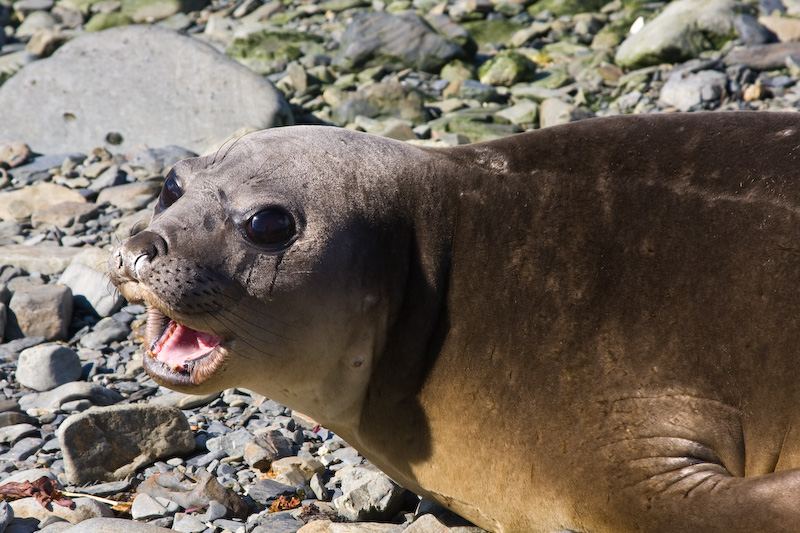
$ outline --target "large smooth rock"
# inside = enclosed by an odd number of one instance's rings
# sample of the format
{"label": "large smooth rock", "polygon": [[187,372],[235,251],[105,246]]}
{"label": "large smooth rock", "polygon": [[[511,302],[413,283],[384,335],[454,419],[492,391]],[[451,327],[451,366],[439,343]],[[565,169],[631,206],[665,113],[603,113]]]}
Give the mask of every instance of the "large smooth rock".
{"label": "large smooth rock", "polygon": [[271,83],[203,42],[160,26],[125,26],[82,36],[67,43],[49,58],[29,64],[0,87],[0,141],[23,140],[36,152],[50,153],[74,150],[91,151],[94,147],[105,146],[116,152],[128,151],[141,144],[157,147],[179,145],[199,153],[243,127],[263,128],[293,123],[289,107]]}
{"label": "large smooth rock", "polygon": [[109,481],[122,479],[132,474],[142,467],[158,459],[189,453],[194,450],[195,442],[186,417],[179,409],[141,404],[132,404],[90,409],[67,418],[59,428],[59,439],[62,444],[66,477],[69,482],[77,485],[100,480]]}
{"label": "large smooth rock", "polygon": [[743,9],[741,5],[733,0],[677,0],[666,7],[660,14],[650,21],[639,31],[622,42],[616,53],[616,62],[618,66],[633,69],[668,62],[677,62],[696,57],[704,50],[720,48],[724,44],[738,36],[734,22],[736,15]]}
{"label": "large smooth rock", "polygon": [[796,63],[800,63],[800,42],[789,42],[787,43],[771,43],[737,48],[733,50],[725,56],[724,60],[725,66],[736,66],[740,65],[755,70],[771,70],[785,68],[788,59]]}

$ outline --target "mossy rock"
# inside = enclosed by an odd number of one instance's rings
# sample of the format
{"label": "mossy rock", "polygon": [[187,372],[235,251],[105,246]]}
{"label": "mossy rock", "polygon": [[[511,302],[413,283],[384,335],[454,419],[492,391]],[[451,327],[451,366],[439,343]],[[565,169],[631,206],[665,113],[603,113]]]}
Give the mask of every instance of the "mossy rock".
{"label": "mossy rock", "polygon": [[668,5],[658,16],[647,22],[640,31],[624,40],[618,47],[615,59],[618,67],[634,69],[662,63],[675,63],[698,57],[703,51],[719,49],[726,43],[738,37],[734,22],[736,15],[749,10],[747,6],[734,0],[678,0]]}
{"label": "mossy rock", "polygon": [[273,65],[279,61],[286,62],[296,60],[305,55],[319,53],[323,53],[321,38],[311,34],[288,30],[283,30],[270,26],[256,29],[240,35],[236,35],[226,50],[227,55],[248,66],[261,74],[268,74],[274,71]]}
{"label": "mossy rock", "polygon": [[327,0],[316,5],[321,11],[325,12],[327,11],[338,12],[357,7],[364,6],[368,4],[365,0]]}
{"label": "mossy rock", "polygon": [[92,16],[84,25],[85,31],[94,32],[100,31],[114,27],[130,25],[134,22],[132,20],[129,16],[119,12],[114,12],[110,13],[98,13]]}
{"label": "mossy rock", "polygon": [[532,79],[536,72],[536,64],[523,54],[510,50],[504,50],[482,65],[478,71],[479,79],[484,84],[505,86],[507,87],[519,82],[528,81]]}
{"label": "mossy rock", "polygon": [[557,89],[565,85],[571,81],[571,77],[565,64],[555,64],[538,70],[530,85],[536,87],[547,89]]}
{"label": "mossy rock", "polygon": [[460,82],[467,79],[475,79],[477,74],[477,70],[473,64],[456,59],[446,64],[442,69],[440,73],[440,77],[445,80],[451,82]]}
{"label": "mossy rock", "polygon": [[607,0],[540,0],[527,8],[529,15],[535,16],[546,10],[550,11],[557,17],[568,15],[573,15],[579,13],[590,13],[599,11],[607,2]]}
{"label": "mossy rock", "polygon": [[478,45],[479,49],[485,49],[488,44],[499,44],[510,45],[511,37],[517,32],[527,26],[505,19],[497,19],[495,20],[485,20],[464,22],[461,24],[469,33],[474,40]]}
{"label": "mossy rock", "polygon": [[459,134],[466,137],[472,142],[479,142],[497,139],[522,132],[520,125],[512,124],[496,115],[484,113],[476,115],[455,113],[428,123],[433,130]]}

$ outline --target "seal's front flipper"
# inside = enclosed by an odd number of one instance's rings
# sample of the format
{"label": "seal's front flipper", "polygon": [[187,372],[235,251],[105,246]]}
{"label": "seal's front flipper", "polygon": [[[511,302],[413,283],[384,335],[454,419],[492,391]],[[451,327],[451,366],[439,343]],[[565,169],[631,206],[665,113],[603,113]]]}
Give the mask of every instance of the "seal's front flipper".
{"label": "seal's front flipper", "polygon": [[[708,463],[698,463],[673,470],[618,492],[612,504],[619,516],[612,518],[616,525],[608,524],[609,531],[687,532],[693,531],[712,532],[797,532],[800,528],[800,469],[796,469],[750,477],[735,477],[726,472],[721,466]],[[693,458],[675,458],[676,461],[691,461]]]}
{"label": "seal's front flipper", "polygon": [[[778,425],[756,429],[749,427],[740,409],[719,400],[672,392],[667,394],[618,399],[607,404],[606,420],[601,439],[606,442],[599,449],[598,465],[606,460],[613,465],[610,470],[594,473],[606,477],[606,502],[595,498],[595,505],[605,509],[604,522],[587,529],[618,532],[625,531],[672,532],[696,531],[709,532],[800,531],[800,468],[795,468],[800,454],[794,452],[792,431]],[[591,510],[591,514],[603,514],[604,510]],[[636,416],[643,412],[651,413],[650,417]]]}

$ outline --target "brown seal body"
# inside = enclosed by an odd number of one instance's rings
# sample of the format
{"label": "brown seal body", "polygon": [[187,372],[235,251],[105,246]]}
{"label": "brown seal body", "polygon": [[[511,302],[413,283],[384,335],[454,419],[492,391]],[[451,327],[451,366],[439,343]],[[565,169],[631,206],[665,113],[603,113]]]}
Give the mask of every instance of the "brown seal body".
{"label": "brown seal body", "polygon": [[179,163],[171,173],[150,227],[120,245],[108,262],[112,279],[128,299],[146,301],[153,309],[146,367],[159,382],[191,393],[242,385],[302,411],[334,430],[400,483],[492,531],[800,531],[800,116],[792,114],[717,113],[594,119],[474,145],[443,149],[421,148],[343,130],[302,127],[266,131],[246,137],[216,155]]}

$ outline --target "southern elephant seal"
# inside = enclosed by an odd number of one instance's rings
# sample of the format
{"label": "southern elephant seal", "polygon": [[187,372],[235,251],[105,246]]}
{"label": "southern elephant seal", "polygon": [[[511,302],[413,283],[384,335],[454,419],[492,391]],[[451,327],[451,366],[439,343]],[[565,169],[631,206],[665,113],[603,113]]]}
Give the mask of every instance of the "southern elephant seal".
{"label": "southern elephant seal", "polygon": [[492,531],[799,531],[800,522],[800,114],[712,113],[593,119],[480,144],[440,149],[419,147],[330,127],[292,127],[251,134],[213,155],[179,162],[168,176],[149,228],[122,243],[109,258],[110,277],[127,299],[149,304],[146,368],[159,383],[187,392],[200,393],[243,385],[308,414],[343,437],[399,483]]}

